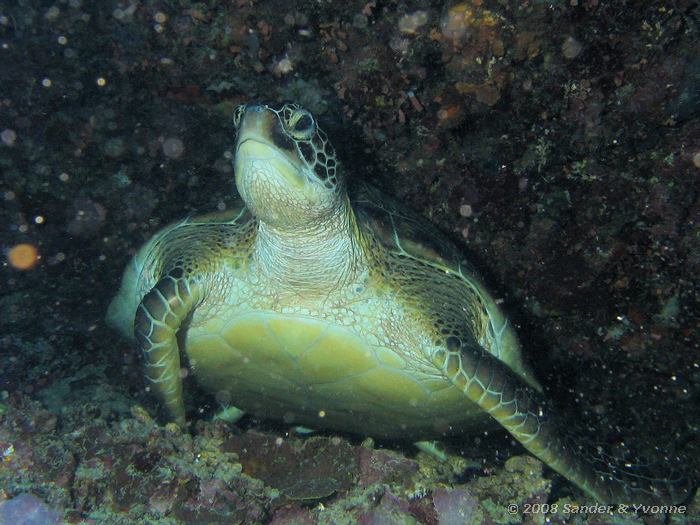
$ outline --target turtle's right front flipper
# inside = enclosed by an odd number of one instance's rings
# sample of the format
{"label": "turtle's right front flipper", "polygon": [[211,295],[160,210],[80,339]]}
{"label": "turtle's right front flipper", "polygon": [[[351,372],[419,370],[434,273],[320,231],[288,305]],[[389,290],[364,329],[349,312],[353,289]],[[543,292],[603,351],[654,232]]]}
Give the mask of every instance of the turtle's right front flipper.
{"label": "turtle's right front flipper", "polygon": [[460,348],[438,350],[433,357],[433,361],[453,383],[470,399],[496,420],[529,451],[598,501],[605,504],[680,504],[687,500],[694,492],[694,483],[687,478],[671,476],[667,477],[651,476],[648,468],[643,469],[630,465],[625,465],[597,453],[588,452],[590,447],[571,442],[564,427],[538,392],[526,384],[504,364],[482,349],[465,345]]}
{"label": "turtle's right front flipper", "polygon": [[185,275],[181,269],[175,269],[160,279],[156,285],[143,298],[136,312],[134,327],[134,333],[139,348],[143,353],[146,365],[146,377],[152,384],[157,393],[168,409],[170,417],[180,426],[184,426],[186,421],[182,385],[182,377],[180,373],[180,352],[177,336],[178,331],[202,298],[202,286]]}

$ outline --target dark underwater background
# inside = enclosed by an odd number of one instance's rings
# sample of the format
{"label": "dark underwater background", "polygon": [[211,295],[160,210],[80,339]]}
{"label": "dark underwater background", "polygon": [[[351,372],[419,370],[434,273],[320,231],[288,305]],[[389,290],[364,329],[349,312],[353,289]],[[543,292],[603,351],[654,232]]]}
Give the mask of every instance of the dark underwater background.
{"label": "dark underwater background", "polygon": [[504,302],[549,398],[585,438],[618,458],[661,463],[697,476],[700,454],[700,86],[699,3],[694,1],[402,1],[106,0],[4,1],[0,5],[0,422],[0,523],[191,524],[300,524],[335,523],[447,525],[465,523],[700,523],[700,503],[696,497],[686,512],[669,515],[546,513],[547,506],[527,514],[525,505],[585,502],[576,490],[499,431],[449,440],[450,461],[442,464],[402,443],[374,443],[357,436],[321,432],[304,437],[278,422],[246,418],[235,425],[212,421],[218,402],[188,383],[190,433],[163,426],[155,400],[147,393],[136,349],[105,327],[104,314],[130,256],[161,226],[189,215],[225,209],[236,201],[231,159],[235,136],[231,116],[237,104],[261,100],[294,100],[314,113],[338,150],[347,176],[373,183],[405,202],[459,242]]}

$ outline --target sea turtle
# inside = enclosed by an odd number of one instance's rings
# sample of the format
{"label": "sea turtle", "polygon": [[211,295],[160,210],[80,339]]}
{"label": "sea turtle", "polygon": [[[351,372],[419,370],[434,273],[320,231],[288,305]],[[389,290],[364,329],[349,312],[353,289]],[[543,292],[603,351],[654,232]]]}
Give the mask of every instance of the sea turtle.
{"label": "sea turtle", "polygon": [[454,244],[419,217],[369,186],[349,187],[333,147],[311,113],[294,103],[242,105],[236,109],[235,183],[244,203],[238,209],[175,223],[161,230],[140,250],[126,270],[120,290],[108,311],[108,322],[134,341],[145,357],[147,377],[174,421],[183,426],[186,420],[182,382],[185,362],[202,387],[249,413],[315,427],[351,432],[381,438],[401,438],[419,441],[482,427],[485,422],[495,420],[530,452],[601,502],[678,501],[686,487],[681,481],[653,480],[630,469],[618,468],[571,445],[541,395],[542,388],[524,359],[512,325]]}

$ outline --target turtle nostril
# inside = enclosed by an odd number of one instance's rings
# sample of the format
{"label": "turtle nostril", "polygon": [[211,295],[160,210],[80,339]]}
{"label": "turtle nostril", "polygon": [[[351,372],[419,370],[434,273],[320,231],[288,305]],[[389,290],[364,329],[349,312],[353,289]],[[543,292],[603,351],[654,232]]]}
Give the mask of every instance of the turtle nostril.
{"label": "turtle nostril", "polygon": [[259,112],[263,112],[265,108],[262,105],[258,104],[251,104],[249,105],[248,105],[246,110],[248,111]]}

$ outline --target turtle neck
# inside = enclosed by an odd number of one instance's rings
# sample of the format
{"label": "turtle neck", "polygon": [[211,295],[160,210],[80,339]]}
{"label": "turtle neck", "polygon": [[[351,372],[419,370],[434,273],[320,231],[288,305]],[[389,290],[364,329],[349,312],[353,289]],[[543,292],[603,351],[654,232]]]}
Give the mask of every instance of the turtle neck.
{"label": "turtle neck", "polygon": [[319,296],[327,295],[354,281],[362,271],[364,262],[354,214],[346,197],[330,216],[311,220],[306,225],[289,228],[280,228],[260,221],[254,245],[253,257],[260,276],[269,281],[271,289],[280,290],[304,296],[314,295]]}

